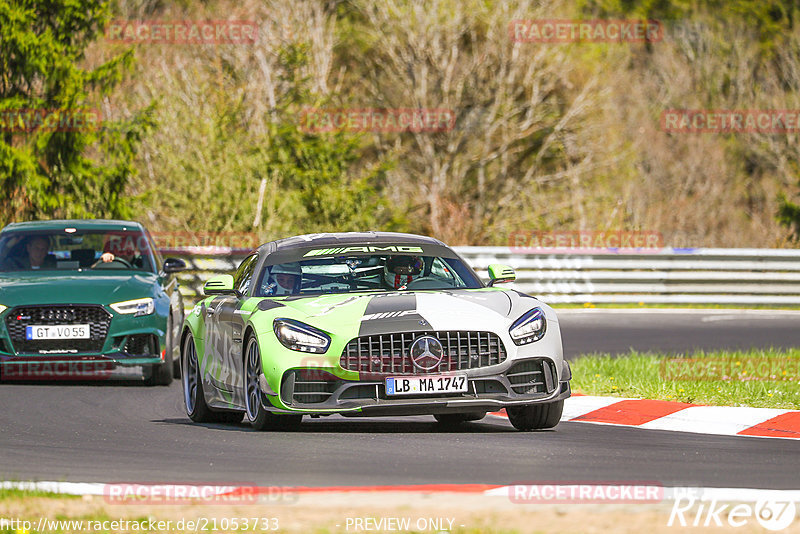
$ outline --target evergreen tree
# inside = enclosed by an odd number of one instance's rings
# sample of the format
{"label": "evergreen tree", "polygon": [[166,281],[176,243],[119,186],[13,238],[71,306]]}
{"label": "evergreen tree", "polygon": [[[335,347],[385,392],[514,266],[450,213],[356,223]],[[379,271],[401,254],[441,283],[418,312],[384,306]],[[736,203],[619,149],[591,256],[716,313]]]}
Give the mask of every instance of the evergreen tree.
{"label": "evergreen tree", "polygon": [[0,0],[0,223],[26,219],[57,217],[128,217],[132,214],[123,193],[130,177],[135,172],[133,162],[136,148],[144,132],[152,123],[147,110],[125,121],[112,121],[108,115],[111,108],[104,103],[133,61],[132,50],[127,50],[95,68],[85,68],[85,50],[102,32],[110,17],[109,3],[99,0]]}

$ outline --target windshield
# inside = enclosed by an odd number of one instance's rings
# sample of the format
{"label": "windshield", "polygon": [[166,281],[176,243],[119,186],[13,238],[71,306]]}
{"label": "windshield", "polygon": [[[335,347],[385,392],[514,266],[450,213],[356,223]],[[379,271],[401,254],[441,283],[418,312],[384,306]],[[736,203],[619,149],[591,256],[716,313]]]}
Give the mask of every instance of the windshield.
{"label": "windshield", "polygon": [[25,271],[48,270],[68,271],[89,270],[130,270],[155,272],[153,268],[154,263],[150,245],[146,237],[142,232],[134,230],[92,230],[69,229],[31,232],[18,231],[6,232],[0,235],[0,271]]}
{"label": "windshield", "polygon": [[324,293],[345,293],[367,291],[387,291],[460,289],[484,287],[480,281],[471,270],[460,259],[429,256],[397,255],[381,254],[320,258],[265,266],[254,296],[273,296]]}

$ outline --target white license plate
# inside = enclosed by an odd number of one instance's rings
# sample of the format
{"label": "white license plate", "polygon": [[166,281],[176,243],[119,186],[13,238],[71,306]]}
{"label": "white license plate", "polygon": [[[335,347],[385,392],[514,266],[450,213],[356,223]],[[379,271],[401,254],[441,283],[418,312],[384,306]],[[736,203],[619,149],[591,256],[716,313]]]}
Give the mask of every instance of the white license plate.
{"label": "white license plate", "polygon": [[65,339],[90,339],[90,325],[86,324],[78,324],[76,325],[34,325],[26,326],[26,340],[42,340]]}
{"label": "white license plate", "polygon": [[436,375],[432,376],[392,377],[386,378],[386,394],[390,396],[403,395],[413,395],[437,393],[456,393],[468,391],[468,383],[466,375]]}

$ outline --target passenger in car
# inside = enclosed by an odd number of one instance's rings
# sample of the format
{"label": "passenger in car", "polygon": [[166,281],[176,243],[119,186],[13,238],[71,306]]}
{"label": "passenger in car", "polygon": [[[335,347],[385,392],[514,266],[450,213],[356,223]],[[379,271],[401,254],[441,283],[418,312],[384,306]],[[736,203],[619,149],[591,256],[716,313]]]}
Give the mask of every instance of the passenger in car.
{"label": "passenger in car", "polygon": [[46,236],[37,235],[26,239],[21,247],[24,251],[24,255],[9,255],[5,263],[4,268],[12,270],[24,270],[46,268],[55,268],[56,263],[55,257],[49,254],[50,242]]}

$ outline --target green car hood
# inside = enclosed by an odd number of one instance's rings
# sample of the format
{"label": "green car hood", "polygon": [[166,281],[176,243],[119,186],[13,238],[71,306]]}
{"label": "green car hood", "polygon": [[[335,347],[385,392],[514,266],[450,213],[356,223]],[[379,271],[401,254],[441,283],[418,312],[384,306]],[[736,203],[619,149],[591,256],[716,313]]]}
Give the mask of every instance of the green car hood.
{"label": "green car hood", "polygon": [[128,271],[111,274],[101,273],[1,273],[0,278],[0,304],[10,307],[22,304],[48,304],[52,303],[75,304],[95,303],[106,304],[151,296],[157,277],[152,273],[134,273]]}
{"label": "green car hood", "polygon": [[[280,301],[282,305],[300,312],[303,316],[291,315],[296,318],[329,332],[347,336],[376,334],[390,332],[417,331],[423,329],[506,329],[508,325],[515,301],[519,299],[515,294],[493,288],[470,290],[445,290],[422,292],[390,292],[341,295],[328,295],[301,298],[293,297]],[[280,309],[272,308],[271,312],[280,317]]]}

